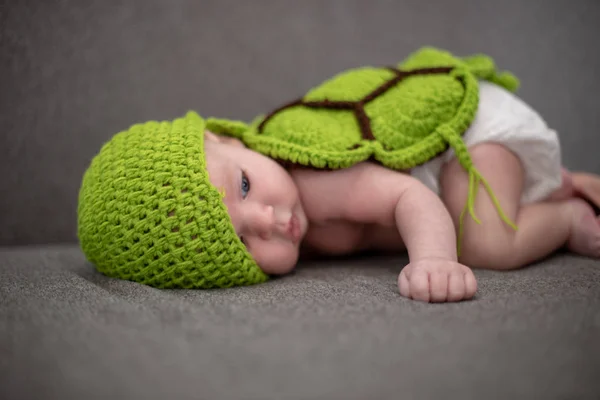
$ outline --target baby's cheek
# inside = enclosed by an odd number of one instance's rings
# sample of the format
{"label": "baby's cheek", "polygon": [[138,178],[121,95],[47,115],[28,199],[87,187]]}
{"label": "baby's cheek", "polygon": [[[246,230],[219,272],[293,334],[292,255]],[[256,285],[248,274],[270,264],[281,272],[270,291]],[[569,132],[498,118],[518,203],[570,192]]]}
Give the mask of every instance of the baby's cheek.
{"label": "baby's cheek", "polygon": [[299,255],[299,251],[297,247],[293,245],[285,243],[265,241],[253,247],[251,253],[256,262],[263,271],[268,274],[277,275],[285,274],[290,272],[293,270],[297,263]]}

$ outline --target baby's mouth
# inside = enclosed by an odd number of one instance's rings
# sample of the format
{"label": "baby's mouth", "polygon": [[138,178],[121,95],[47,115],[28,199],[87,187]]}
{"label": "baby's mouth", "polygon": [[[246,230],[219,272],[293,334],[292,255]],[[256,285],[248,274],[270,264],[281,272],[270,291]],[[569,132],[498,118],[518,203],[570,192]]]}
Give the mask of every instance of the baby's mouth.
{"label": "baby's mouth", "polygon": [[296,214],[293,214],[288,222],[286,229],[286,236],[295,244],[299,243],[301,236],[301,231],[300,222]]}

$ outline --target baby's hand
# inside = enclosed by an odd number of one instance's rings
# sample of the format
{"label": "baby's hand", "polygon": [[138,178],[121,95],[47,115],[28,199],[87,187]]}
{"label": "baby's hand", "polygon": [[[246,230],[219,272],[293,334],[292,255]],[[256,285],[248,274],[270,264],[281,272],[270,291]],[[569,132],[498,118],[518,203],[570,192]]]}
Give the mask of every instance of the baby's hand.
{"label": "baby's hand", "polygon": [[408,264],[401,272],[398,279],[398,284],[401,295],[416,300],[428,302],[436,302],[457,301],[469,299],[473,297],[477,289],[477,282],[471,269],[459,263],[443,259],[432,258],[430,259],[424,259]]}

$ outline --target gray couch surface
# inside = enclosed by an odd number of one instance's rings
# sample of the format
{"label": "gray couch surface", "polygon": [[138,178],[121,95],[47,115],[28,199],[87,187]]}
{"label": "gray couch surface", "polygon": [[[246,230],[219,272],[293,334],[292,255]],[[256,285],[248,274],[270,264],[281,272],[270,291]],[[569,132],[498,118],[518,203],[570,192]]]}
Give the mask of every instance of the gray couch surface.
{"label": "gray couch surface", "polygon": [[203,115],[246,120],[292,99],[338,71],[361,65],[389,65],[423,45],[439,46],[460,55],[484,52],[523,80],[519,93],[562,136],[564,165],[572,169],[600,173],[600,99],[599,2],[595,1],[343,1],[148,1],[110,2],[0,0],[0,166],[4,180],[0,207],[0,399],[600,399],[600,261],[561,252],[526,269],[511,272],[475,271],[480,286],[475,300],[453,304],[425,304],[403,299],[397,292],[396,279],[407,257],[375,255],[301,263],[293,274],[260,285],[222,290],[163,290],[103,277],[86,261],[77,244],[76,225],[77,194],[82,175],[91,158],[111,135],[139,121],[176,118],[192,108]]}

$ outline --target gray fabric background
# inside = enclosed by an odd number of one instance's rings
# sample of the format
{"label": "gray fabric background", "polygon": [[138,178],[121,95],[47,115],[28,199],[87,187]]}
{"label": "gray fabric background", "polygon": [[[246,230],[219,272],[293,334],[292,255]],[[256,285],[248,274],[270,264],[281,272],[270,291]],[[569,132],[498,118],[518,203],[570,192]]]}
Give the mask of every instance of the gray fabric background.
{"label": "gray fabric background", "polygon": [[368,399],[598,399],[600,395],[600,269],[595,261],[560,255],[547,263],[511,273],[476,271],[480,290],[475,301],[441,305],[418,303],[398,296],[395,280],[406,258],[371,257],[334,263],[323,262],[304,265],[292,276],[255,286],[216,291],[163,291],[136,284],[108,279],[94,272],[74,245],[0,251],[3,268],[0,290],[4,304],[0,309],[0,318],[8,327],[0,330],[0,385],[9,399],[259,399],[264,400],[319,399],[361,400]]}
{"label": "gray fabric background", "polygon": [[436,305],[413,302],[397,295],[396,279],[407,258],[402,256],[328,260],[300,265],[294,274],[258,286],[212,291],[165,291],[103,277],[85,260],[75,241],[77,192],[84,169],[105,140],[134,123],[150,119],[172,119],[193,108],[203,115],[247,120],[305,92],[309,88],[345,68],[394,63],[426,43],[463,55],[485,51],[523,80],[520,93],[561,135],[566,166],[599,173],[600,55],[598,48],[600,9],[599,1],[426,1],[190,1],[25,1],[0,0],[0,169],[3,178],[0,205],[0,397],[4,399],[448,399],[600,399],[600,262],[562,253],[524,270],[509,272],[475,271],[480,288],[474,301]]}

